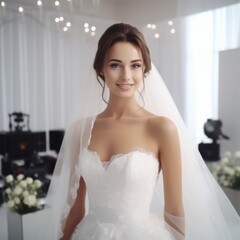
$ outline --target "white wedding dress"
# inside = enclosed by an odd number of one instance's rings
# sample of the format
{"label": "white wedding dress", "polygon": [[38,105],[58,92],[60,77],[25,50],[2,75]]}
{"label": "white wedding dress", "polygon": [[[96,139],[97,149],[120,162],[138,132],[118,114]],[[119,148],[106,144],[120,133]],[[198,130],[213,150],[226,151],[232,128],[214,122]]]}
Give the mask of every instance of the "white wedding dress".
{"label": "white wedding dress", "polygon": [[113,156],[108,162],[102,162],[97,153],[84,148],[82,153],[80,170],[82,176],[86,182],[89,200],[89,212],[77,227],[72,237],[73,240],[89,240],[91,239],[98,240],[167,240],[174,239],[167,225],[164,220],[151,214],[150,209],[151,202],[158,175],[159,162],[153,153],[144,151],[142,148],[134,149],[130,152]]}
{"label": "white wedding dress", "polygon": [[164,211],[164,196],[163,177],[162,173],[158,173],[158,161],[154,155],[141,149],[134,149],[129,153],[113,156],[108,163],[104,164],[96,153],[88,150],[93,124],[98,113],[103,111],[104,107],[99,99],[101,95],[101,88],[97,86],[95,72],[87,78],[86,85],[82,90],[68,126],[58,158],[45,203],[54,209],[54,240],[58,239],[62,236],[67,217],[76,199],[79,186],[79,180],[82,176],[86,182],[88,197],[86,203],[87,216],[79,223],[72,236],[72,240],[156,240],[183,239],[181,235],[176,236],[176,232],[164,221],[164,215],[176,226],[185,233],[185,240],[240,240],[240,218],[232,205],[208,169],[196,147],[163,81],[156,68],[152,65],[152,70],[146,77],[145,82],[144,105],[137,95],[136,98],[145,109],[159,116],[166,116],[174,122],[178,130],[181,149],[182,173],[182,195],[184,210],[184,219],[169,214]]}

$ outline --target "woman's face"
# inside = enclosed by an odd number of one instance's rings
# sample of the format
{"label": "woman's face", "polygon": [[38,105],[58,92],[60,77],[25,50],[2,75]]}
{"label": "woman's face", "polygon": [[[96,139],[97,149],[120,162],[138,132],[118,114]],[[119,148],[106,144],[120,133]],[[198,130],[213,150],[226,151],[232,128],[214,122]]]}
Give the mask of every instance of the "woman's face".
{"label": "woman's face", "polygon": [[111,47],[106,54],[103,69],[103,73],[105,80],[106,84],[109,89],[111,94],[120,97],[129,97],[133,96],[135,92],[138,88],[143,79],[144,66],[141,52],[139,48],[132,44],[128,42],[118,42]]}

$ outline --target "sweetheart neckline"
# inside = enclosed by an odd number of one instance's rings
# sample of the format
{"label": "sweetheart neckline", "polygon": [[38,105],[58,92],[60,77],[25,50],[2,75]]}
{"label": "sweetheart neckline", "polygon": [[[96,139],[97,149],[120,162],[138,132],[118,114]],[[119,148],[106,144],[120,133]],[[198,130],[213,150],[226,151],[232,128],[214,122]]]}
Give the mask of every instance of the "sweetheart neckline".
{"label": "sweetheart neckline", "polygon": [[135,152],[137,152],[144,153],[144,154],[152,156],[158,163],[159,161],[158,159],[153,152],[149,151],[146,150],[140,147],[136,147],[131,150],[127,152],[123,153],[115,154],[110,157],[109,160],[105,161],[102,161],[98,152],[88,149],[90,148],[85,148],[86,151],[90,153],[95,155],[96,156],[99,163],[103,166],[108,166],[116,159],[122,156],[127,156]]}

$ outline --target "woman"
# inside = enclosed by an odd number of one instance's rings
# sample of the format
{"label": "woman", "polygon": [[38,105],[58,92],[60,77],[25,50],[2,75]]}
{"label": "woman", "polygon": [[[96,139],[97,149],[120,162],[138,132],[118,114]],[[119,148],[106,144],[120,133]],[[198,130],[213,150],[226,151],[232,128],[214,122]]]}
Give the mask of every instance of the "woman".
{"label": "woman", "polygon": [[[157,72],[151,65],[150,55],[143,36],[137,29],[127,24],[114,24],[106,30],[100,39],[94,63],[94,67],[98,80],[103,87],[102,98],[108,105],[102,112],[92,115],[89,110],[89,105],[81,110],[81,119],[71,124],[64,141],[54,176],[51,184],[54,186],[56,180],[60,175],[61,186],[65,188],[59,195],[56,208],[63,211],[59,235],[60,239],[91,239],[106,240],[110,239],[127,240],[139,239],[154,240],[185,239],[216,239],[235,239],[231,232],[232,227],[239,227],[239,218],[234,210],[208,171],[198,153],[193,149],[181,120]],[[86,198],[89,202],[89,212],[87,212]],[[94,94],[93,91],[87,91],[88,95]],[[50,187],[50,196],[53,187]]]}

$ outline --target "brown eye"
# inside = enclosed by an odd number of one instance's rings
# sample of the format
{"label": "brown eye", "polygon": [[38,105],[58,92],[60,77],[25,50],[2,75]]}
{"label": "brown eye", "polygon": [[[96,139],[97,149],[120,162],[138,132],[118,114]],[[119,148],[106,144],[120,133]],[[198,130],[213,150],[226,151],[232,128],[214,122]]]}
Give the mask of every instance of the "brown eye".
{"label": "brown eye", "polygon": [[118,68],[119,66],[119,64],[115,63],[110,64],[110,67],[113,68]]}
{"label": "brown eye", "polygon": [[142,65],[140,64],[134,64],[133,63],[132,68],[135,69],[141,68]]}

